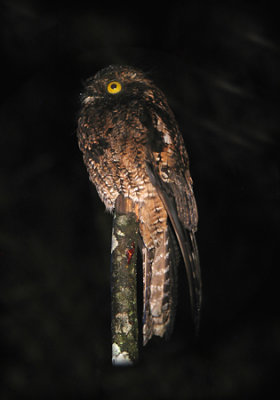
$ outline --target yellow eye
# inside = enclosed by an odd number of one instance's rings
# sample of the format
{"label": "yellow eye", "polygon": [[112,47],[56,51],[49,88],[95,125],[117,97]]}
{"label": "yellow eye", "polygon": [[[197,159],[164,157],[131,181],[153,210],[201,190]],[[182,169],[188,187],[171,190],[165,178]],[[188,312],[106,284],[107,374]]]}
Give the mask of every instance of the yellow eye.
{"label": "yellow eye", "polygon": [[107,86],[107,91],[111,94],[115,94],[119,93],[122,89],[122,84],[121,86],[120,82],[116,81],[114,81],[110,82]]}

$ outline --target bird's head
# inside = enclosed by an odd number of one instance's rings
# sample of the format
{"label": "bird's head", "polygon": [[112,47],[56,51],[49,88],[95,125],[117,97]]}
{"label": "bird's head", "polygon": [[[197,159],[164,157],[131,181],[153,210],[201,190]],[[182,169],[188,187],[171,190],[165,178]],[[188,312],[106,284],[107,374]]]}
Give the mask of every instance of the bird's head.
{"label": "bird's head", "polygon": [[85,88],[81,98],[83,107],[88,105],[98,107],[106,106],[107,107],[121,104],[129,106],[132,102],[134,104],[143,101],[153,101],[155,94],[158,90],[149,78],[141,71],[133,67],[127,66],[112,65],[99,71],[93,77],[86,80],[85,84]]}

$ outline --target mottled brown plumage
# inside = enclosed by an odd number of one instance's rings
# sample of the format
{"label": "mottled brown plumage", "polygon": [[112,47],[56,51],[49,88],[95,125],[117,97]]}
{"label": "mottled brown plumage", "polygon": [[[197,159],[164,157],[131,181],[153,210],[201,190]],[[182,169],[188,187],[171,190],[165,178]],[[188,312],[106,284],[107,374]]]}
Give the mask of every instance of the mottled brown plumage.
{"label": "mottled brown plumage", "polygon": [[153,335],[164,336],[171,330],[174,318],[176,283],[177,243],[181,251],[187,271],[192,309],[196,326],[198,325],[201,300],[201,286],[199,260],[195,237],[198,217],[189,168],[188,156],[183,141],[173,114],[164,95],[143,72],[128,66],[109,66],[87,81],[81,100],[82,104],[78,124],[78,140],[91,181],[95,184],[100,197],[109,211],[114,209],[117,197],[121,194],[131,199],[135,213],[138,217],[142,241],[143,269],[143,341],[144,345]]}

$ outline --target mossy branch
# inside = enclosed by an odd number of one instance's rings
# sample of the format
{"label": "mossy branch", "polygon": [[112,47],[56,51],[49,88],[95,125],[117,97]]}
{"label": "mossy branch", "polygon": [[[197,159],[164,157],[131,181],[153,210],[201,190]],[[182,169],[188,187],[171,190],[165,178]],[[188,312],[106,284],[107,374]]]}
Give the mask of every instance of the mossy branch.
{"label": "mossy branch", "polygon": [[132,210],[130,201],[121,196],[117,199],[114,216],[112,233],[111,266],[112,315],[111,319],[112,339],[112,361],[113,365],[132,365],[138,360],[138,331],[137,308],[137,273],[136,269],[137,255],[138,229],[138,222],[135,214]]}

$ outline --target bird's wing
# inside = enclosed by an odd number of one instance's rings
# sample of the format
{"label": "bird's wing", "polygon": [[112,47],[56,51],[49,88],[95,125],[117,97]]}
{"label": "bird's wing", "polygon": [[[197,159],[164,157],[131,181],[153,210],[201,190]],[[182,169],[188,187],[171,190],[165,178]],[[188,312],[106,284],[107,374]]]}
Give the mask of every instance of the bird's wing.
{"label": "bird's wing", "polygon": [[[167,212],[176,236],[180,247],[186,269],[189,286],[190,297],[193,319],[196,332],[198,331],[199,327],[201,303],[202,297],[200,268],[199,257],[194,229],[186,229],[179,217],[177,208],[178,198],[183,195],[179,193],[177,188],[176,190],[176,185],[165,182],[162,179],[154,166],[154,162],[148,161],[147,160],[146,165],[147,172],[152,183],[156,189],[158,194],[162,201]],[[188,212],[191,210],[185,210]]]}
{"label": "bird's wing", "polygon": [[171,110],[161,96],[160,100],[154,99],[147,109],[141,122],[146,126],[147,132],[147,141],[146,168],[150,181],[156,189],[159,196],[165,208],[176,236],[183,258],[187,274],[192,312],[194,322],[196,331],[198,330],[200,317],[200,313],[202,298],[202,290],[199,257],[195,235],[198,219],[198,214],[195,199],[192,188],[192,181],[189,170],[189,163],[188,156],[183,139],[178,127],[174,116]]}

